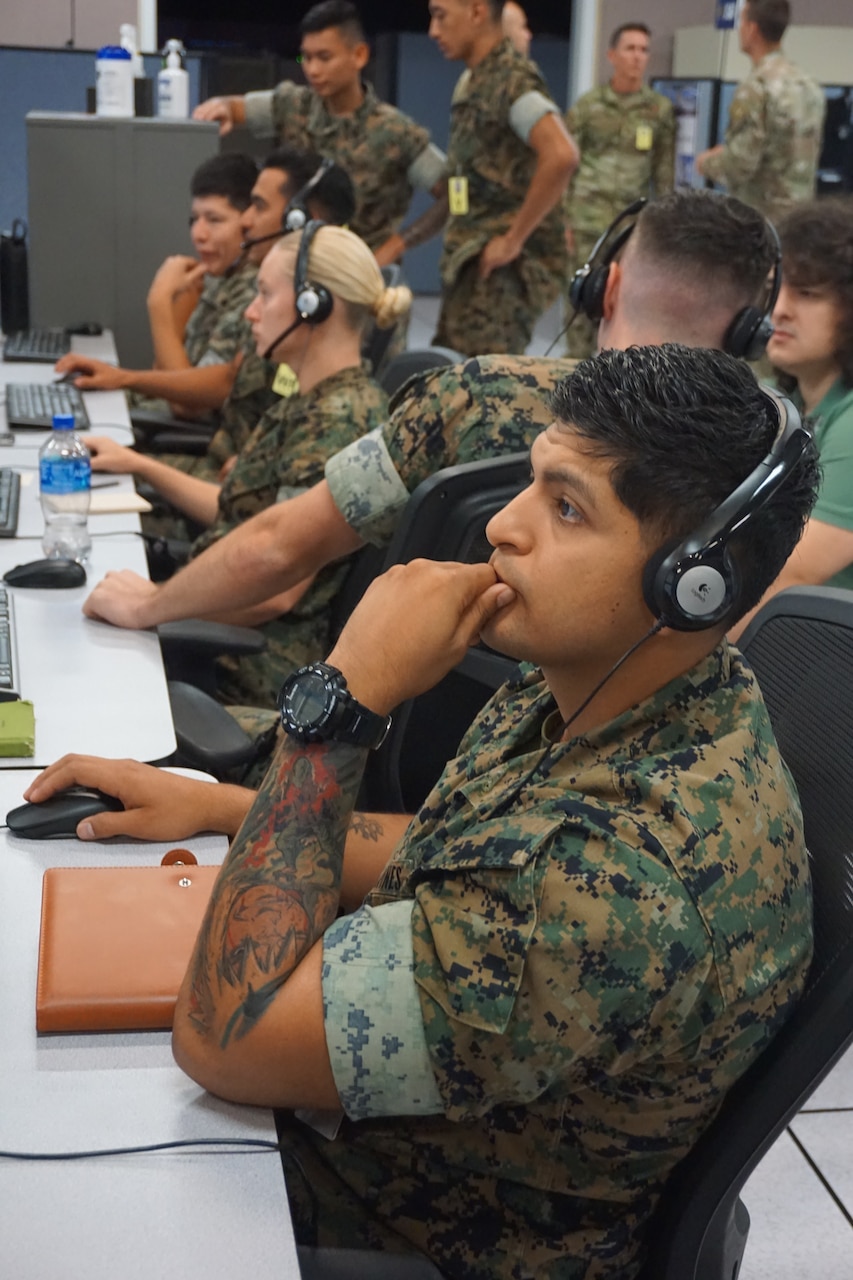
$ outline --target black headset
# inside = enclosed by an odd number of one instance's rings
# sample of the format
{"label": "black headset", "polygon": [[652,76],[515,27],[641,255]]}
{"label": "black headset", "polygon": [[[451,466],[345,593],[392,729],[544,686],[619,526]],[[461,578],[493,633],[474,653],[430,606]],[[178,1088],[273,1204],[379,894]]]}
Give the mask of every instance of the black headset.
{"label": "black headset", "polygon": [[[586,263],[575,272],[569,288],[569,299],[572,307],[596,324],[602,319],[605,293],[611,264],[634,230],[637,216],[648,202],[645,198],[639,198],[620,212],[595,243]],[[774,246],[774,258],[770,284],[763,308],[748,305],[734,317],[723,339],[723,350],[735,357],[753,361],[760,358],[773,331],[772,317],[781,285],[781,246],[775,227],[765,218],[765,224]],[[633,222],[617,231],[623,221],[634,217]]]}
{"label": "black headset", "polygon": [[318,325],[330,317],[333,306],[333,296],[324,285],[311,283],[308,278],[308,262],[311,245],[318,231],[328,224],[318,220],[309,220],[303,229],[298,251],[294,278],[295,308],[300,321],[312,325]]}
{"label": "black headset", "polygon": [[307,208],[307,199],[326,175],[334,166],[334,161],[327,158],[322,160],[318,169],[299,191],[290,200],[282,216],[282,234],[288,234],[294,231],[302,230],[310,220],[310,215]]}
{"label": "black headset", "polygon": [[737,566],[730,553],[730,539],[742,534],[749,521],[793,474],[812,438],[810,432],[803,426],[797,409],[789,399],[761,385],[761,393],[771,405],[780,425],[770,452],[721,504],[717,506],[697,529],[684,537],[664,544],[646,563],[643,578],[643,594],[648,607],[657,619],[670,629],[692,631],[716,626],[728,618],[739,616],[741,590]]}

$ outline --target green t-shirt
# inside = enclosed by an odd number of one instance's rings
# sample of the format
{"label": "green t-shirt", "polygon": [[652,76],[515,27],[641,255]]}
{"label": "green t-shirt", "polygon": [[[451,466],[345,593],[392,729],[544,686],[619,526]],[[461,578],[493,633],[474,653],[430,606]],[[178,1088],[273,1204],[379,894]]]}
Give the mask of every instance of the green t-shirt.
{"label": "green t-shirt", "polygon": [[[814,433],[823,473],[818,499],[812,513],[813,518],[838,528],[853,530],[853,388],[846,386],[840,378],[833,385],[807,420]],[[853,563],[828,580],[825,585],[853,589]]]}

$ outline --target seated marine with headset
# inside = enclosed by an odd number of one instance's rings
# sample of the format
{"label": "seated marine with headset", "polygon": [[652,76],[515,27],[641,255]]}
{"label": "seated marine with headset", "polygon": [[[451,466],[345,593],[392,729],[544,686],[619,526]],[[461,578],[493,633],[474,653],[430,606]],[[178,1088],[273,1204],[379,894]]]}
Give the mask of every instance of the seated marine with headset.
{"label": "seated marine with headset", "polygon": [[[341,167],[312,153],[289,147],[273,151],[261,162],[242,221],[241,261],[254,273],[279,236],[302,229],[310,218],[343,225],[350,220],[355,204],[353,185]],[[229,380],[229,390],[217,412],[217,430],[203,457],[171,453],[166,458],[171,465],[205,478],[216,479],[223,465],[238,452],[266,410],[279,398],[273,389],[277,367],[255,354],[255,343],[243,317],[251,292],[243,301],[235,318],[246,331],[236,358],[219,372]],[[80,390],[107,389],[134,389],[162,395],[174,405],[184,404],[189,410],[197,393],[198,372],[194,370],[130,371],[98,360],[73,355],[56,367],[78,374],[75,380]],[[150,532],[164,532],[147,522],[143,522]],[[137,411],[133,418],[137,424],[143,416]]]}
{"label": "seated marine with headset", "polygon": [[[276,1107],[296,1236],[301,1243],[421,1251],[449,1278],[506,1280],[562,1273],[594,1280],[632,1280],[642,1264],[644,1233],[664,1180],[710,1122],[729,1087],[774,1037],[802,990],[812,951],[809,871],[799,811],[755,678],[724,632],[762,594],[795,545],[817,492],[815,447],[791,403],[762,391],[747,368],[723,353],[669,345],[604,352],[556,388],[553,421],[532,444],[530,485],[489,523],[490,564],[464,565],[414,560],[375,581],[328,657],[285,680],[280,699],[284,738],[218,878],[177,1005],[172,1042],[177,1062],[205,1088],[232,1101]],[[439,782],[405,832],[352,814],[366,753],[383,739],[392,707],[432,686],[478,637],[527,665],[479,714]]]}
{"label": "seated marine with headset", "polygon": [[[288,499],[320,480],[328,457],[384,420],[388,398],[361,366],[361,340],[368,323],[389,326],[410,307],[411,293],[406,287],[387,288],[374,255],[360,238],[340,227],[309,220],[303,229],[279,238],[260,264],[257,295],[246,311],[260,357],[286,363],[291,386],[262,417],[221,485],[183,472],[157,459],[97,436],[88,441],[94,471],[129,472],[144,480],[181,512],[207,528],[190,549],[192,557],[264,507]],[[228,661],[219,692],[225,702],[273,708],[282,676],[310,659],[322,657],[329,645],[329,602],[346,568],[336,565],[323,571],[303,592],[267,602],[250,615],[230,619],[264,626],[268,646],[263,653]]]}
{"label": "seated marine with headset", "polygon": [[[291,587],[332,561],[367,543],[388,544],[410,493],[428,476],[451,464],[526,450],[550,418],[548,395],[572,366],[566,359],[497,355],[476,358],[412,378],[395,398],[386,424],[328,460],[325,480],[290,503],[267,510],[218,543],[167,582],[155,585],[129,571],[107,575],[83,606],[88,615],[120,626],[139,627],[251,605]],[[680,341],[690,346],[721,347],[740,357],[755,355],[770,332],[769,312],[779,284],[778,244],[769,224],[756,211],[734,199],[710,192],[679,191],[621,214],[577,277],[573,301],[598,322],[601,348]]]}

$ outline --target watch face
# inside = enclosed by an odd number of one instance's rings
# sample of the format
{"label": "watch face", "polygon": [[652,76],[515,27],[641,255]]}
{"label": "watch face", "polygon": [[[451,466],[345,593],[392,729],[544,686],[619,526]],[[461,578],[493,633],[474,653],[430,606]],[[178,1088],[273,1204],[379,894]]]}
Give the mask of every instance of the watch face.
{"label": "watch face", "polygon": [[300,726],[310,727],[316,724],[327,710],[328,702],[328,684],[321,674],[313,671],[302,674],[300,680],[287,691],[286,698],[287,711],[294,723]]}

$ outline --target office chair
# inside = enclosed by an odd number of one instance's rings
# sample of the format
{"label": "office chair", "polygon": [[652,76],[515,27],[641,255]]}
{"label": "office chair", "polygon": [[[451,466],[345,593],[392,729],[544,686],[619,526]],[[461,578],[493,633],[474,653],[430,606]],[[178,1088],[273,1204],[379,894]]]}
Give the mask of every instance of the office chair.
{"label": "office chair", "polygon": [[[384,329],[375,324],[371,324],[362,344],[361,352],[362,358],[369,361],[373,377],[381,381],[378,377],[393,339],[398,330],[400,321]],[[405,282],[400,264],[393,263],[380,268],[386,287],[397,287]]]}
{"label": "office chair", "polygon": [[813,878],[815,953],[804,996],[777,1037],[730,1091],[716,1119],[668,1181],[647,1236],[651,1248],[641,1280],[736,1280],[746,1246],[750,1217],[739,1193],[755,1167],[853,1040],[853,755],[853,592],[818,587],[790,589],[770,599],[742,635],[740,647],[758,677],[780,748],[798,787]]}
{"label": "office chair", "polygon": [[131,409],[130,416],[134,445],[138,451],[146,453],[176,453],[197,456],[204,456],[216,430],[216,424],[183,419],[149,410]]}
{"label": "office chair", "polygon": [[390,398],[414,375],[445,366],[464,362],[466,357],[451,349],[439,346],[433,346],[426,348],[412,348],[404,351],[393,357],[381,371],[378,380],[380,384]]}
{"label": "office chair", "polygon": [[[456,751],[462,736],[490,695],[517,669],[517,662],[479,646],[471,651],[436,687],[396,708],[388,736],[379,750],[370,753],[359,799],[360,808],[385,812],[415,812]],[[492,515],[506,505],[529,481],[529,456],[525,453],[455,465],[426,479],[410,498],[380,570],[421,557],[474,563],[488,560],[492,550],[485,537],[485,527]]]}

